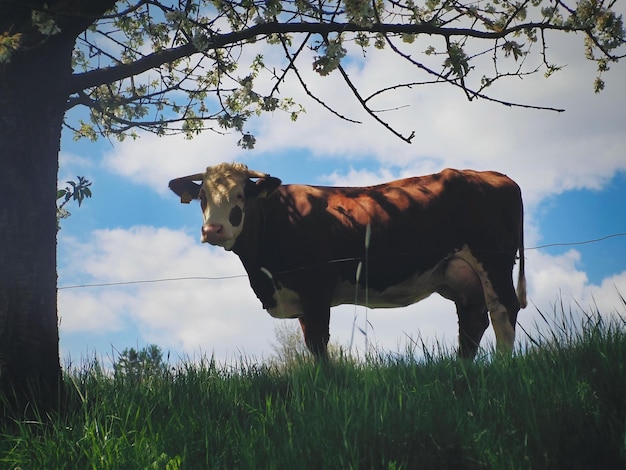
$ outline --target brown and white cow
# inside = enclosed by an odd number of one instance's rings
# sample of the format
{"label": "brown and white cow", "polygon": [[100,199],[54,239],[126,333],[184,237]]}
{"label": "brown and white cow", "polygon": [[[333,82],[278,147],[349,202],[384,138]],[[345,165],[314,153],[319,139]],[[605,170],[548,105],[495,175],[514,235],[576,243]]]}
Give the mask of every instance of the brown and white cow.
{"label": "brown and white cow", "polygon": [[[520,187],[501,173],[448,169],[433,175],[409,178],[369,187],[328,187],[301,185],[282,185],[281,180],[264,173],[249,170],[245,165],[223,163],[198,174],[171,180],[168,186],[186,203],[200,198],[204,221],[200,240],[236,253],[248,274],[251,286],[265,309],[274,317],[299,319],[308,349],[317,356],[325,356],[329,335],[330,307],[342,304],[358,304],[373,308],[411,305],[435,292],[455,302],[459,321],[459,355],[473,359],[488,323],[488,311],[495,331],[498,349],[505,352],[513,349],[517,312],[526,306],[523,236],[523,210]],[[513,284],[512,272],[518,250],[520,259],[517,295]]]}

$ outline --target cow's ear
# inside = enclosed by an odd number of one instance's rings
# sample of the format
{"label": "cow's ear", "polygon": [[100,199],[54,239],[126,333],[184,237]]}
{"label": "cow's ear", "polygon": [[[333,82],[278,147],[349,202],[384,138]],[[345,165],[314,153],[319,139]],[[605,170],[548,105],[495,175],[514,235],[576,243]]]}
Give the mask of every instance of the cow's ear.
{"label": "cow's ear", "polygon": [[191,200],[200,198],[199,197],[201,185],[194,182],[192,178],[196,179],[194,174],[194,177],[183,177],[174,179],[169,182],[169,188],[181,198],[181,203],[189,204]]}
{"label": "cow's ear", "polygon": [[245,197],[251,197],[262,198],[266,197],[276,190],[282,183],[280,179],[269,175],[266,175],[256,180],[256,183],[250,180],[249,179],[245,187]]}

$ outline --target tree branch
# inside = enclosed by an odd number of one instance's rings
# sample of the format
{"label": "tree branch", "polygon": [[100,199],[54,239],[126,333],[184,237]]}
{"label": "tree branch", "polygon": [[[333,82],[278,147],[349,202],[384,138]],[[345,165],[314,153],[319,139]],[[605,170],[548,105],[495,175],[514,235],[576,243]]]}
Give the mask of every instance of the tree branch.
{"label": "tree branch", "polygon": [[[209,33],[207,50],[219,49],[262,36],[273,34],[308,33],[326,35],[333,33],[356,32],[363,32],[393,34],[425,34],[442,36],[448,38],[455,36],[470,37],[484,39],[498,39],[518,31],[529,29],[574,31],[573,29],[544,22],[533,22],[516,25],[501,31],[482,31],[465,28],[440,28],[429,23],[409,24],[393,24],[377,23],[368,27],[352,23],[285,23],[269,22],[252,26],[243,30],[224,34]],[[74,76],[68,86],[68,94],[76,93],[81,90],[130,77],[199,52],[206,52],[199,50],[192,42],[178,47],[160,51],[150,54],[132,63],[118,65],[81,73]]]}
{"label": "tree branch", "polygon": [[350,79],[347,73],[343,67],[339,64],[338,69],[342,75],[346,83],[351,90],[353,94],[359,102],[365,111],[383,126],[406,143],[410,143],[415,135],[415,131],[412,131],[408,137],[403,135],[397,131],[386,122],[381,119],[368,105],[366,101],[362,97]]}
{"label": "tree branch", "polygon": [[[289,69],[293,70],[303,89],[307,95],[327,110],[341,119],[352,123],[361,124],[361,122],[347,117],[341,114],[311,92],[295,64],[295,60],[304,48],[310,36],[310,33],[302,43],[299,48],[293,56],[290,54],[283,38],[281,36],[281,41],[287,60],[289,60],[289,65],[285,70],[285,75]],[[272,93],[276,90],[280,81],[284,79],[284,74],[277,83],[272,91]]]}
{"label": "tree branch", "polygon": [[481,98],[485,100],[494,102],[509,107],[517,107],[529,109],[553,111],[558,112],[564,112],[564,109],[516,103],[506,101],[491,97],[482,93],[470,89],[454,80],[450,79],[448,75],[444,75],[435,71],[416,61],[410,56],[399,50],[387,36],[386,38],[387,42],[395,53],[420,69],[435,77],[443,83],[447,83],[456,87],[461,88],[471,102],[473,97]]}

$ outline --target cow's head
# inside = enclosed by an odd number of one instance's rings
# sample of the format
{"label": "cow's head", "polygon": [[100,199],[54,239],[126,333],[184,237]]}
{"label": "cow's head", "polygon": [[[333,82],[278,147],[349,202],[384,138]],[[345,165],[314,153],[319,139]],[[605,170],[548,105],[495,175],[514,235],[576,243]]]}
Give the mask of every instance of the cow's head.
{"label": "cow's head", "polygon": [[204,221],[201,232],[201,241],[222,247],[228,250],[232,249],[243,228],[245,216],[245,199],[264,197],[271,193],[281,184],[281,180],[264,173],[248,170],[246,165],[238,163],[223,163],[213,167],[207,167],[206,172],[174,179],[169,182],[170,189],[181,197],[181,203],[188,203],[194,199],[200,199]]}

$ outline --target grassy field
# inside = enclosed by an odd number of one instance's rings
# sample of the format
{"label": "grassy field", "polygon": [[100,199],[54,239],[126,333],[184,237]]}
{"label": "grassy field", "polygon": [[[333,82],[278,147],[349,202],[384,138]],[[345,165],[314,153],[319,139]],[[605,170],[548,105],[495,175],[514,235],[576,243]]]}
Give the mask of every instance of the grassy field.
{"label": "grassy field", "polygon": [[88,468],[100,469],[257,468],[338,468],[435,469],[486,468],[494,469],[589,468],[626,468],[626,331],[623,318],[609,325],[591,317],[580,330],[563,331],[538,339],[535,346],[508,359],[480,359],[472,363],[456,360],[445,354],[428,354],[418,361],[407,356],[380,356],[365,362],[339,358],[323,368],[301,358],[287,366],[259,365],[244,360],[236,367],[217,366],[212,362],[182,364],[141,380],[104,373],[96,362],[67,373],[66,382],[76,397],[63,413],[44,419],[14,420],[0,425],[0,467],[25,469]]}

